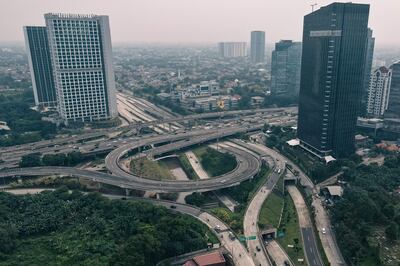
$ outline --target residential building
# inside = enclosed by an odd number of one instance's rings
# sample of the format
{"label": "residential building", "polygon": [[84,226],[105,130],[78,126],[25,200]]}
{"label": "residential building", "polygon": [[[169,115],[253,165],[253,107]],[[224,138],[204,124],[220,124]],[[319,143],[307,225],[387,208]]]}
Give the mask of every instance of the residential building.
{"label": "residential building", "polygon": [[111,40],[108,16],[88,15],[60,14],[49,13],[45,15],[46,24],[52,64],[55,87],[57,92],[57,99],[59,114],[66,124],[70,122],[82,122],[108,119],[117,117],[117,111],[114,72],[113,68]]}
{"label": "residential building", "polygon": [[391,118],[395,118],[400,119],[400,61],[398,61],[390,66],[390,70],[392,71],[392,75],[390,89],[388,105],[387,110],[385,114],[385,117]]}
{"label": "residential building", "polygon": [[282,40],[275,44],[275,49],[272,53],[271,70],[271,94],[277,96],[297,96],[299,92],[300,86],[301,62],[302,46],[302,42],[294,42],[291,40]]}
{"label": "residential building", "polygon": [[373,72],[370,79],[369,85],[367,105],[367,115],[371,117],[377,117],[375,118],[382,117],[387,108],[388,104],[390,88],[391,78],[392,71],[386,67],[382,66]]}
{"label": "residential building", "polygon": [[250,105],[253,107],[260,108],[263,103],[265,99],[264,97],[258,96],[252,96],[250,100]]}
{"label": "residential building", "polygon": [[309,14],[304,17],[303,40],[299,102],[298,127],[298,136],[301,146],[321,158],[327,156],[343,157],[353,154],[355,150],[355,135],[357,119],[361,100],[364,77],[364,67],[368,26],[369,4],[333,3]]}
{"label": "residential building", "polygon": [[370,83],[373,58],[375,39],[372,35],[373,33],[372,29],[368,28],[367,40],[366,45],[366,53],[364,69],[363,93],[362,96],[361,101],[362,99],[360,110],[360,115],[362,116],[364,115],[367,108],[368,100],[369,95],[368,95]]}
{"label": "residential building", "polygon": [[46,27],[40,26],[25,26],[23,29],[24,33],[26,49],[31,77],[35,104],[42,107],[49,107],[56,106],[56,92],[53,77],[53,73],[49,48]]}
{"label": "residential building", "polygon": [[250,54],[251,62],[254,63],[261,63],[265,61],[265,31],[252,31],[251,34],[251,43]]}
{"label": "residential building", "polygon": [[224,58],[244,57],[247,56],[247,52],[246,43],[244,42],[221,42],[218,44],[219,52],[220,56]]}

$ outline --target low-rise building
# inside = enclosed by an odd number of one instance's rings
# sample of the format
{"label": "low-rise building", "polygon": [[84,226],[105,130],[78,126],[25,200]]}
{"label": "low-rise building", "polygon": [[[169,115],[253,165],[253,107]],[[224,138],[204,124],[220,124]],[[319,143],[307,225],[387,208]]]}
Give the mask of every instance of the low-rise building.
{"label": "low-rise building", "polygon": [[263,103],[265,99],[264,97],[258,96],[253,96],[252,98],[251,96],[251,101],[250,103],[252,107],[260,107]]}
{"label": "low-rise building", "polygon": [[209,253],[197,256],[192,259],[187,261],[184,265],[185,266],[224,266],[226,265],[226,261],[224,257],[221,252],[216,251],[216,252]]}

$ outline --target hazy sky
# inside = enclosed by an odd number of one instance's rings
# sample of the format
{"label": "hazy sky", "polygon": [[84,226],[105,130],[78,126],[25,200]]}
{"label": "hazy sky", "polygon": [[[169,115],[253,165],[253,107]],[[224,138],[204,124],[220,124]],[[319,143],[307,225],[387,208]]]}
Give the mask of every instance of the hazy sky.
{"label": "hazy sky", "polygon": [[[267,43],[272,43],[282,39],[301,39],[303,16],[311,11],[310,3],[317,3],[321,6],[331,3],[331,1],[323,0],[0,0],[0,41],[23,41],[22,25],[44,25],[43,13],[51,12],[105,14],[110,16],[110,24],[113,43],[129,42],[205,43],[224,41],[249,41],[250,30],[265,30]],[[371,3],[369,25],[373,28],[376,39],[377,45],[400,45],[400,31],[398,27],[398,22],[400,10],[400,0],[364,0],[356,3]]]}

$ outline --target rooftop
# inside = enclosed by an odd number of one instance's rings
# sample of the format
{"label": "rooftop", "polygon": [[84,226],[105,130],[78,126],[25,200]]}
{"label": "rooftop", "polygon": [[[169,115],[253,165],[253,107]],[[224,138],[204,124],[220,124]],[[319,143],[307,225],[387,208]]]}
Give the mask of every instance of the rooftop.
{"label": "rooftop", "polygon": [[226,262],[225,259],[221,253],[217,251],[218,252],[214,252],[202,255],[197,256],[193,258],[193,259],[198,266],[206,266],[211,265],[224,263]]}
{"label": "rooftop", "polygon": [[326,187],[328,191],[331,196],[337,196],[341,197],[343,194],[343,188],[340,186],[328,186]]}

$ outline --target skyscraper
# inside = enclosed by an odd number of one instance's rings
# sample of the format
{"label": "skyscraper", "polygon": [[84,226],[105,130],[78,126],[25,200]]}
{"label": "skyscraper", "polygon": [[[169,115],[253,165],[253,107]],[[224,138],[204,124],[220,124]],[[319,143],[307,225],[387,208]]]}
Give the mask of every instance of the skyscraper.
{"label": "skyscraper", "polygon": [[392,70],[382,66],[373,72],[369,84],[368,96],[367,105],[367,115],[375,117],[381,117],[387,109],[390,89],[391,78]]}
{"label": "skyscraper", "polygon": [[219,52],[221,57],[226,58],[240,57],[244,57],[247,55],[246,44],[245,42],[222,42],[218,43]]}
{"label": "skyscraper", "polygon": [[398,61],[390,66],[390,70],[392,71],[392,77],[389,96],[388,107],[385,113],[385,117],[394,118],[400,118],[400,61]]}
{"label": "skyscraper", "polygon": [[264,62],[265,56],[265,32],[263,31],[252,31],[251,34],[251,47],[250,52],[251,62],[256,63],[260,63]]}
{"label": "skyscraper", "polygon": [[275,44],[275,49],[272,53],[271,72],[271,93],[276,96],[291,96],[298,95],[300,86],[301,60],[302,46],[301,42],[294,42],[290,40],[282,40]]}
{"label": "skyscraper", "polygon": [[354,152],[354,141],[357,117],[361,100],[364,75],[364,67],[368,26],[369,5],[365,4],[341,3],[333,3],[303,17],[304,18],[303,41],[301,72],[301,80],[299,100],[298,135],[302,146],[320,157],[331,154],[337,157],[347,156]]}
{"label": "skyscraper", "polygon": [[32,26],[23,27],[28,60],[31,76],[35,102],[36,106],[56,106],[56,92],[53,79],[53,75],[50,55],[46,27]]}
{"label": "skyscraper", "polygon": [[376,38],[372,37],[373,32],[369,27],[368,29],[367,39],[366,46],[366,53],[364,69],[364,73],[363,90],[361,102],[360,112],[360,116],[365,115],[366,107],[368,103],[368,99],[369,95],[368,93],[369,89],[369,84],[371,77],[371,71],[373,59],[374,47],[375,43],[375,39]]}
{"label": "skyscraper", "polygon": [[58,109],[61,117],[66,123],[74,121],[93,121],[113,118],[117,116],[115,84],[112,57],[112,50],[108,16],[61,14],[56,14],[50,13],[45,15],[46,24],[54,77],[54,81],[57,93],[57,97]]}

